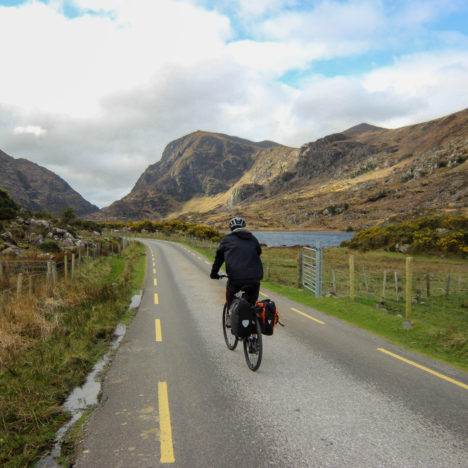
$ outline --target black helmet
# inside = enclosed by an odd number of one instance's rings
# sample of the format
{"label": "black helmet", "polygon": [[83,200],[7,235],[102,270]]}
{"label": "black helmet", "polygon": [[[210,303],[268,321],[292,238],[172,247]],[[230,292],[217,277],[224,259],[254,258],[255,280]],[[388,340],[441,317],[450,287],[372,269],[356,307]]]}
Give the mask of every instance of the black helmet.
{"label": "black helmet", "polygon": [[231,219],[229,225],[230,229],[233,230],[237,228],[242,228],[246,226],[246,224],[245,220],[241,217],[238,216]]}

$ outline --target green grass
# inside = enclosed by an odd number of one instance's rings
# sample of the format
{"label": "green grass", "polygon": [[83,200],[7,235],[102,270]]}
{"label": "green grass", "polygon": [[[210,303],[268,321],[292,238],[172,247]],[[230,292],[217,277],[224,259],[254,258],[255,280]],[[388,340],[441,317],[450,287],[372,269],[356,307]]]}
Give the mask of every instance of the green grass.
{"label": "green grass", "polygon": [[124,317],[129,320],[127,309],[132,294],[140,287],[144,273],[145,251],[140,244],[131,244],[120,257],[103,257],[84,267],[83,272],[72,286],[59,292],[66,302],[47,314],[48,320],[57,322],[55,327],[46,340],[38,338],[29,343],[8,363],[2,362],[0,379],[0,467],[21,467],[32,466],[51,449],[55,433],[69,417],[62,412],[61,405],[73,388],[82,383],[93,365],[106,352],[116,325]]}

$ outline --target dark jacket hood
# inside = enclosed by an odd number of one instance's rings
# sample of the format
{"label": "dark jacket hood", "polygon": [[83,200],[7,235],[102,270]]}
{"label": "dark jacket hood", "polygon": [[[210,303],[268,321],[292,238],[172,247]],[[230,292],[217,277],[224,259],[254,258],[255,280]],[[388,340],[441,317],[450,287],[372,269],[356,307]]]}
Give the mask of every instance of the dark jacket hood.
{"label": "dark jacket hood", "polygon": [[245,239],[249,239],[253,237],[253,235],[248,229],[244,227],[245,228],[238,228],[229,233],[228,235],[234,235],[240,238]]}

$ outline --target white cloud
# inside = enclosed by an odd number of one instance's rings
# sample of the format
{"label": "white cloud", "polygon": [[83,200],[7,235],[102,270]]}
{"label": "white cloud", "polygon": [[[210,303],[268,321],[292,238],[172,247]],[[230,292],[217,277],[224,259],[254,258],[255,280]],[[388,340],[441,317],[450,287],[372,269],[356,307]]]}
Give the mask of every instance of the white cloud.
{"label": "white cloud", "polygon": [[29,125],[25,126],[19,126],[14,128],[13,133],[16,135],[23,135],[28,134],[33,135],[37,137],[45,135],[47,132],[47,130],[39,126],[32,125]]}

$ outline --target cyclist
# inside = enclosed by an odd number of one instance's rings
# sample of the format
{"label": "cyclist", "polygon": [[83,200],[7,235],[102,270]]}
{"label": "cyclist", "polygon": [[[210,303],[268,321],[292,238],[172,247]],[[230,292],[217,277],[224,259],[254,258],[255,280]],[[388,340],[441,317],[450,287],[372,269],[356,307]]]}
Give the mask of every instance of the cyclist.
{"label": "cyclist", "polygon": [[246,298],[253,306],[257,302],[260,288],[260,281],[263,277],[263,266],[260,257],[262,250],[257,238],[247,229],[245,220],[242,217],[238,216],[231,219],[229,225],[231,232],[222,239],[216,253],[210,276],[213,279],[219,279],[218,272],[224,261],[228,280],[226,290],[226,301],[229,309],[235,294],[242,289],[245,290]]}

